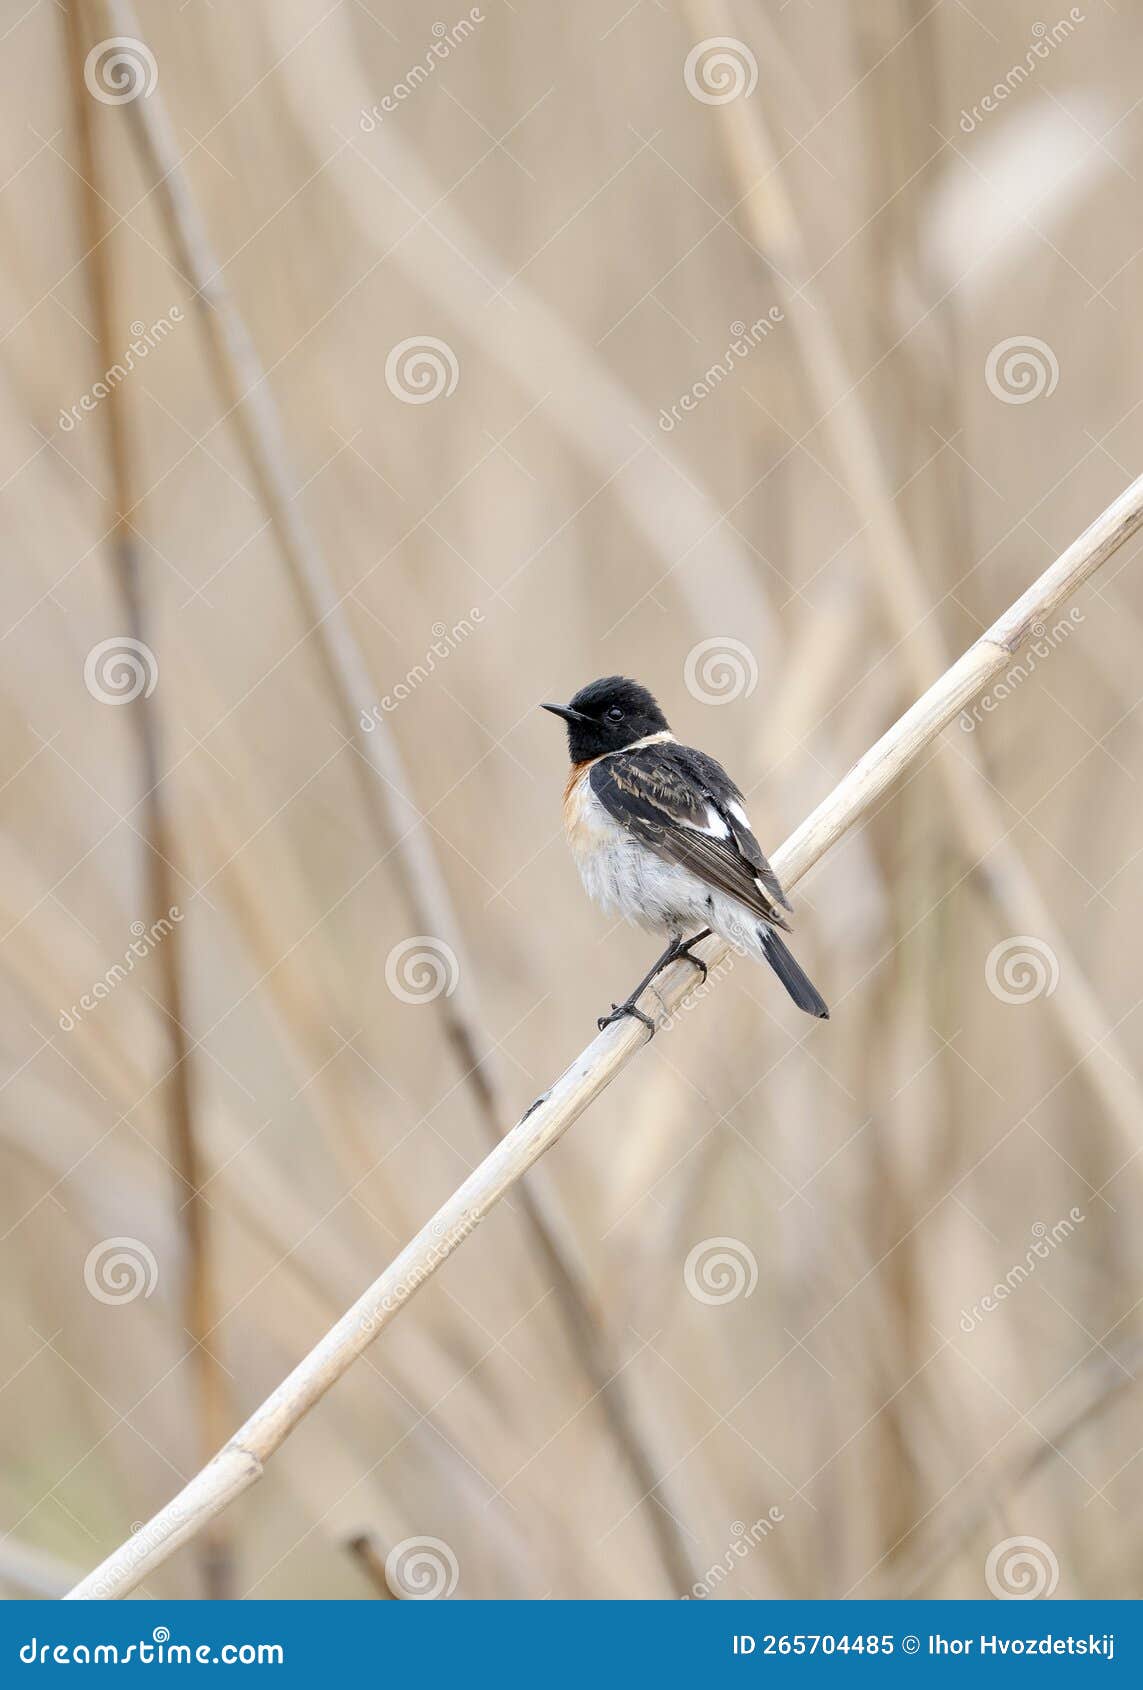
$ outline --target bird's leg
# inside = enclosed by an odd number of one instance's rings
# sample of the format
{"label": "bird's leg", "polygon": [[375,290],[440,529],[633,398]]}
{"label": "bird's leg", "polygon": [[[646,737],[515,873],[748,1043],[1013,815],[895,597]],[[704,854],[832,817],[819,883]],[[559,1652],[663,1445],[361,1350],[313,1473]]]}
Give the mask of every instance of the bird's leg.
{"label": "bird's leg", "polygon": [[641,1021],[653,1035],[655,1031],[655,1024],[651,1017],[637,1007],[637,1001],[641,994],[662,969],[673,959],[675,940],[671,944],[650,970],[622,1003],[612,1005],[611,1014],[598,1018],[597,1025],[600,1031],[625,1016],[630,1016]]}
{"label": "bird's leg", "polygon": [[681,940],[676,936],[650,970],[621,1004],[613,1004],[609,1016],[599,1018],[597,1024],[600,1030],[625,1016],[631,1016],[643,1022],[653,1035],[656,1029],[653,1019],[637,1007],[637,1000],[662,969],[675,959]]}
{"label": "bird's leg", "polygon": [[680,957],[685,957],[701,970],[704,980],[707,974],[707,967],[702,961],[691,954],[690,947],[709,935],[711,929],[704,929],[684,943],[680,935],[676,935],[651,969],[621,1004],[613,1004],[609,1016],[599,1018],[597,1024],[600,1030],[624,1016],[631,1016],[643,1022],[653,1035],[656,1029],[652,1018],[637,1007],[637,1000],[661,971]]}

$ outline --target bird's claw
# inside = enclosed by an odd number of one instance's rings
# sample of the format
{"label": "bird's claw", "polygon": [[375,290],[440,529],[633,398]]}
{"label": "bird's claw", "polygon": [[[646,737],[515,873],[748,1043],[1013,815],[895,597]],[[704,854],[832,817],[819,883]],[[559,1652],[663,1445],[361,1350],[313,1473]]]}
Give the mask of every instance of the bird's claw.
{"label": "bird's claw", "polygon": [[703,959],[693,954],[689,947],[692,944],[698,943],[700,938],[708,935],[699,935],[680,947],[675,954],[674,960],[687,960],[701,972],[701,984],[705,982],[709,973],[709,968]]}
{"label": "bird's claw", "polygon": [[651,1017],[630,1001],[619,1005],[613,1004],[611,1014],[597,1019],[598,1030],[603,1031],[606,1027],[623,1018],[629,1016],[639,1020],[648,1028],[652,1037],[657,1029]]}
{"label": "bird's claw", "polygon": [[690,962],[700,971],[701,977],[701,983],[705,983],[709,973],[708,965],[700,958],[691,954],[688,950],[679,954]]}

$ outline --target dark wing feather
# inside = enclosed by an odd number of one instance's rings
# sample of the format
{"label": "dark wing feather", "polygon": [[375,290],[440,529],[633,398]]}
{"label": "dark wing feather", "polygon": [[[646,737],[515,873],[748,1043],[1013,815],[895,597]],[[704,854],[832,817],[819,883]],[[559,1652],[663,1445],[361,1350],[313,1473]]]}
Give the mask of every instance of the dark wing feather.
{"label": "dark wing feather", "polygon": [[732,837],[742,857],[761,881],[765,891],[788,910],[793,908],[748,824],[734,816],[731,806],[736,804],[745,815],[745,803],[742,793],[720,765],[704,753],[680,747],[689,759],[708,797],[731,830]]}
{"label": "dark wing feather", "polygon": [[[591,788],[610,815],[665,860],[687,868],[708,885],[736,899],[771,924],[789,930],[778,904],[791,908],[780,885],[748,825],[732,813],[731,805],[743,806],[742,795],[718,763],[701,753],[667,741],[632,751],[604,756],[590,769]],[[727,829],[723,838],[706,831],[711,810]]]}

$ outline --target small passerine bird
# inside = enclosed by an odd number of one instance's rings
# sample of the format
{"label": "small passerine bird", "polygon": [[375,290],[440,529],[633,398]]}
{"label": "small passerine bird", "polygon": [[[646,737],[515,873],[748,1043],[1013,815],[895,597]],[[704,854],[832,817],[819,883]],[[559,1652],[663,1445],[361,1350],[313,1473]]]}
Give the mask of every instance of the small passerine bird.
{"label": "small passerine bird", "polygon": [[601,1028],[624,1015],[633,1015],[654,1031],[654,1021],[637,1007],[637,999],[660,970],[684,955],[705,974],[706,967],[689,949],[712,931],[743,952],[770,964],[797,1007],[818,1018],[828,1018],[828,1007],[779,935],[791,906],[751,830],[741,792],[716,760],[676,741],[655,698],[645,687],[625,677],[611,676],[594,681],[577,692],[568,705],[541,706],[565,720],[572,767],[563,801],[565,832],[584,885],[591,899],[640,926],[669,935],[669,946],[631,996],[598,1022]]}

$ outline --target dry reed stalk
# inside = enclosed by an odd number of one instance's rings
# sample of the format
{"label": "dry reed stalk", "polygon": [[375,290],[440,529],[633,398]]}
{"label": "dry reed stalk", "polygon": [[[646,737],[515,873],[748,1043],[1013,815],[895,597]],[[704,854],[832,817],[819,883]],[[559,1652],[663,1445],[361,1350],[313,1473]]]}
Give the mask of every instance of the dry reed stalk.
{"label": "dry reed stalk", "polygon": [[[185,1256],[182,1284],[182,1322],[192,1347],[187,1359],[192,1373],[197,1459],[203,1459],[224,1435],[232,1414],[222,1368],[206,1344],[215,1324],[207,1209],[201,1193],[203,1166],[196,1133],[190,1039],[184,1024],[182,948],[178,926],[174,926],[157,952],[169,1058],[165,1080],[170,1160],[174,1172]],[[83,20],[84,0],[69,0],[66,9],[68,58],[76,117],[87,263],[102,367],[113,367],[119,338],[114,314],[108,205],[98,186],[103,177],[93,124],[95,103],[85,85],[84,64],[88,44]],[[140,501],[134,495],[133,454],[122,388],[114,385],[104,408],[115,523],[109,542],[129,636],[145,646],[148,621],[137,539],[128,516]],[[149,927],[168,914],[177,903],[177,877],[170,857],[173,846],[163,782],[161,737],[156,703],[144,698],[129,705],[138,739],[145,850],[144,877]],[[224,1534],[211,1530],[201,1545],[201,1572],[207,1596],[226,1599],[232,1590],[231,1554]]]}
{"label": "dry reed stalk", "polygon": [[9,1536],[0,1540],[0,1584],[6,1584],[23,1596],[45,1599],[61,1599],[74,1581],[75,1572],[72,1566],[49,1552]]}
{"label": "dry reed stalk", "polygon": [[[163,1510],[102,1562],[69,1595],[74,1599],[121,1598],[261,1477],[267,1460],[413,1295],[621,1071],[651,1036],[641,1023],[627,1017],[603,1030],[498,1144],[377,1279],[215,1456]],[[1141,476],[1109,506],[983,635],[872,746],[773,856],[774,868],[784,883],[792,886],[868,811],[912,762],[983,688],[1000,675],[1027,641],[1034,620],[1051,614],[1143,525],[1143,480]],[[694,970],[684,962],[671,965],[642,1001],[664,1027],[694,986]],[[710,938],[700,948],[708,967],[724,957],[728,947]]]}
{"label": "dry reed stalk", "polygon": [[907,1578],[901,1595],[907,1599],[919,1595],[935,1578],[951,1567],[992,1515],[1027,1484],[1050,1459],[1059,1456],[1064,1445],[1104,1413],[1129,1390],[1140,1385],[1138,1369],[1143,1361],[1143,1343],[1135,1340],[1124,1347],[1120,1356],[1102,1354],[1088,1361],[1081,1374],[1084,1384],[1094,1374],[1096,1387],[1045,1433],[1033,1426],[1030,1447],[998,1472],[988,1472],[962,1524],[951,1531],[947,1521],[941,1520],[940,1543],[932,1543]]}
{"label": "dry reed stalk", "polygon": [[[258,1255],[260,1276],[284,1275],[283,1297],[260,1303],[260,1334],[289,1356],[299,1330],[324,1329],[355,1295],[360,1284],[360,1248],[351,1243],[344,1227],[314,1229],[312,1208],[257,1141],[217,1098],[198,1113],[199,1141],[209,1167],[229,1171],[209,1188],[221,1230],[231,1220]],[[410,1328],[400,1357],[388,1356],[383,1377],[392,1390],[419,1411],[410,1435],[412,1458],[438,1474],[442,1491],[464,1506],[480,1507],[493,1487],[483,1467],[503,1428],[502,1404],[470,1397],[462,1424],[443,1429],[419,1410],[448,1396],[456,1381],[455,1352],[447,1355],[428,1330]],[[47,1083],[28,1073],[28,1109],[9,1114],[2,1134],[5,1147],[41,1174],[39,1190],[55,1190],[83,1161],[92,1144],[89,1124],[80,1116],[61,1125],[54,1108],[63,1094],[60,1076]],[[408,1534],[397,1526],[376,1470],[366,1477],[364,1492],[341,1457],[353,1433],[349,1417],[335,1432],[323,1466],[324,1481],[343,1504],[328,1509],[305,1460],[296,1463],[287,1475],[306,1517],[321,1520],[321,1532],[337,1546],[362,1513],[383,1524],[392,1542]],[[113,1037],[85,1020],[68,1038],[83,1041],[75,1066],[106,1090],[115,1114],[148,1089],[140,1054],[154,1047],[155,999],[140,995],[129,1023]],[[116,1234],[124,1213],[153,1214],[156,1195],[133,1155],[116,1139],[99,1148],[105,1179],[83,1181],[82,1208],[68,1208],[80,1237]],[[65,955],[55,944],[41,955],[27,926],[18,930],[27,954],[9,952],[0,974],[8,978],[26,1003],[50,1022],[69,990],[66,971],[54,996],[48,987]],[[513,1528],[514,1515],[490,1515],[483,1534],[490,1565],[510,1578],[512,1568],[528,1564],[532,1553]],[[0,885],[17,894],[2,912],[0,928],[16,927],[25,902],[12,849],[0,845]],[[98,974],[96,946],[76,935],[79,952],[69,958],[71,978]],[[152,1219],[148,1239],[161,1260],[179,1248],[177,1223],[171,1216],[160,1233]],[[74,1584],[77,1574],[61,1583],[57,1596]],[[476,1365],[475,1351],[461,1365]],[[335,1114],[332,1101],[321,1118]]]}
{"label": "dry reed stalk", "polygon": [[[876,446],[876,433],[864,411],[829,314],[801,303],[795,295],[796,279],[811,273],[795,207],[783,184],[781,168],[759,100],[738,99],[721,106],[718,114],[732,176],[739,186],[741,212],[760,251],[769,255],[834,452],[868,534],[866,553],[880,587],[886,619],[896,631],[902,658],[916,686],[949,659]],[[1077,1057],[1084,1058],[1088,1079],[1128,1148],[1134,1146],[1143,1109],[1143,1090],[1086,975],[1013,844],[994,800],[975,742],[954,753],[946,747],[933,761],[948,790],[948,816],[984,885],[1016,933],[1033,934],[1049,947],[1059,963],[1059,987],[1048,999]],[[700,35],[732,34],[725,6],[705,0],[687,0],[687,9]],[[769,27],[760,8],[760,25]]]}
{"label": "dry reed stalk", "polygon": [[[504,1111],[492,1079],[488,1039],[481,1033],[473,971],[429,831],[422,827],[397,743],[385,719],[372,710],[378,693],[364,654],[319,547],[299,509],[275,402],[253,341],[223,279],[183,170],[160,90],[126,107],[166,231],[198,304],[214,374],[317,645],[345,735],[353,747],[362,794],[416,932],[433,935],[456,955],[455,985],[436,1000],[445,1031],[489,1142],[496,1144]],[[583,1367],[640,1496],[654,1487],[659,1466],[649,1446],[652,1441],[596,1310],[587,1271],[566,1218],[544,1184],[519,1192],[520,1202],[551,1275],[571,1347]],[[679,1521],[680,1503],[672,1498],[670,1507],[653,1510],[648,1521],[672,1588],[686,1588],[698,1576]],[[103,0],[107,19],[116,34],[139,37],[140,28],[129,0]],[[373,719],[374,729],[366,733],[360,723]]]}
{"label": "dry reed stalk", "polygon": [[[751,629],[757,655],[778,649],[778,630],[769,599],[759,585],[757,568],[741,535],[721,524],[722,512],[666,442],[653,411],[622,381],[617,364],[530,285],[526,266],[503,281],[504,299],[478,316],[480,357],[491,360],[560,434],[570,453],[591,469],[593,495],[606,485],[609,497],[665,568],[678,556],[680,534],[714,536],[719,580],[719,614],[729,626]],[[391,255],[420,299],[470,333],[473,320],[458,289],[455,255],[460,253],[484,287],[505,274],[503,253],[458,208],[456,196],[425,165],[423,153],[403,138],[397,126],[385,126],[379,164],[351,135],[343,144],[344,164],[332,159],[330,115],[312,91],[323,84],[339,88],[337,111],[368,107],[374,94],[364,75],[351,9],[336,9],[303,56],[289,51],[285,12],[269,11],[268,22],[277,28],[282,78],[291,96],[290,112],[339,200],[339,209],[382,261]],[[710,625],[710,579],[696,568],[673,574],[673,585],[700,625]],[[430,225],[437,238],[423,245],[411,242],[407,211],[419,213],[411,228]],[[402,208],[395,221],[389,209],[395,188]],[[557,536],[553,534],[517,573],[521,573]]]}
{"label": "dry reed stalk", "polygon": [[346,1548],[357,1562],[380,1599],[397,1600],[389,1585],[385,1568],[385,1558],[373,1533],[364,1532],[346,1541]]}
{"label": "dry reed stalk", "polygon": [[[284,1296],[259,1304],[259,1337],[288,1356],[300,1330],[329,1325],[361,1283],[355,1255],[339,1230],[312,1233],[312,1212],[269,1157],[259,1157],[237,1124],[217,1110],[201,1119],[203,1148],[213,1165],[224,1166],[241,1153],[244,1177],[224,1181],[211,1192],[220,1227],[226,1217],[239,1226],[266,1276],[275,1271],[285,1276]],[[382,1523],[391,1542],[397,1542],[413,1530],[410,1522],[400,1526],[376,1465],[363,1476],[349,1455],[359,1425],[348,1411],[333,1429],[320,1477],[307,1457],[287,1465],[283,1476],[302,1514],[335,1549],[363,1516]],[[494,1485],[481,1465],[503,1427],[494,1404],[469,1403],[462,1426],[434,1427],[421,1415],[407,1436],[410,1457],[427,1470],[437,1470],[441,1490],[463,1509],[481,1509]],[[82,1161],[91,1144],[89,1128],[78,1119],[72,1132],[62,1132],[53,1112],[59,1088],[39,1084],[32,1089],[26,1109],[11,1114],[3,1131],[4,1147],[41,1175],[41,1188],[60,1186]],[[155,1192],[140,1182],[135,1156],[114,1144],[100,1149],[101,1160],[111,1156],[104,1181],[83,1183],[83,1209],[69,1202],[68,1215],[85,1250],[92,1236],[113,1234],[125,1211],[141,1214],[153,1211]],[[389,1388],[411,1405],[445,1398],[456,1381],[456,1369],[429,1334],[412,1330],[402,1358],[387,1357],[383,1376]],[[515,1525],[515,1511],[488,1515],[481,1535],[493,1578],[512,1579],[514,1569],[530,1564],[533,1552]],[[132,1046],[109,1046],[110,1068],[119,1070],[123,1096],[137,1095],[146,1083],[132,1067],[132,1050],[152,1043],[141,1034]],[[177,1248],[177,1230],[172,1221],[163,1234],[151,1227],[147,1237],[161,1259]],[[21,1564],[17,1546],[9,1563],[3,1554],[12,1540],[0,1539],[0,1584]],[[82,1574],[71,1568],[52,1590],[29,1592],[61,1598]],[[147,1325],[157,1334],[165,1319],[155,1307]],[[140,1329],[134,1342],[143,1345],[146,1334]]]}

